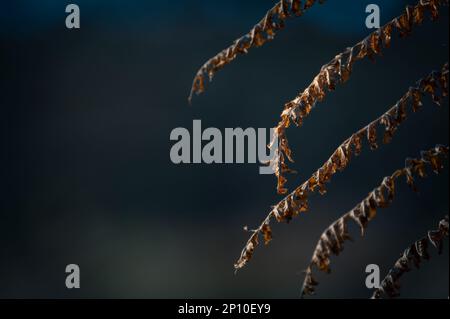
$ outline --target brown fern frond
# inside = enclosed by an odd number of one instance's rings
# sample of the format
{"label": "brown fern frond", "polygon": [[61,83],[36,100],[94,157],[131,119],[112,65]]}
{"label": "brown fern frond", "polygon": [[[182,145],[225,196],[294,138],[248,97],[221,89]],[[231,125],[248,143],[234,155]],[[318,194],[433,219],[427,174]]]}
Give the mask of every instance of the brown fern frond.
{"label": "brown fern frond", "polygon": [[330,256],[337,255],[344,249],[344,242],[351,239],[347,230],[348,222],[353,219],[360,227],[362,237],[369,223],[376,215],[378,208],[386,208],[393,200],[395,193],[395,181],[401,177],[405,177],[406,183],[415,191],[414,178],[417,176],[422,178],[426,177],[426,169],[431,168],[437,175],[442,168],[442,159],[448,156],[449,150],[448,146],[437,145],[436,147],[427,151],[421,151],[421,158],[411,159],[406,159],[404,168],[395,171],[392,175],[385,177],[380,185],[376,188],[363,200],[352,209],[330,225],[322,234],[315,248],[310,263],[307,268],[302,290],[302,296],[314,294],[317,282],[313,277],[312,270],[314,266],[321,271],[330,273]]}
{"label": "brown fern frond", "polygon": [[279,194],[285,194],[287,190],[284,186],[287,180],[283,174],[290,171],[285,158],[287,158],[292,162],[292,152],[290,148],[286,134],[286,129],[290,126],[291,122],[297,126],[301,126],[304,120],[310,113],[317,102],[321,102],[325,97],[326,93],[335,89],[337,85],[345,82],[350,78],[354,63],[367,57],[373,60],[375,56],[381,55],[382,49],[390,46],[393,31],[396,29],[401,37],[408,35],[412,32],[412,27],[416,25],[420,25],[423,21],[425,13],[429,12],[432,20],[437,19],[439,6],[448,5],[448,0],[420,0],[416,6],[407,6],[403,14],[395,18],[380,28],[352,47],[348,47],[344,52],[338,54],[329,62],[321,67],[320,71],[309,86],[292,100],[286,103],[280,117],[282,118],[274,130],[273,141],[277,139],[281,142],[277,151],[277,155],[273,160],[273,165],[280,167],[276,170],[277,184],[277,190]]}
{"label": "brown fern frond", "polygon": [[[247,54],[249,49],[260,46],[273,39],[277,31],[283,28],[287,19],[291,17],[301,16],[304,12],[315,4],[316,0],[281,0],[272,7],[266,14],[263,19],[259,22],[245,35],[237,39],[228,47],[204,63],[197,73],[193,81],[188,100],[190,104],[194,94],[199,95],[205,91],[205,80],[207,77],[211,81],[216,72],[231,62],[240,54]],[[326,0],[317,0],[322,4]]]}
{"label": "brown fern frond", "polygon": [[428,231],[426,236],[416,241],[411,245],[402,253],[400,258],[396,261],[393,267],[389,271],[387,276],[381,281],[381,287],[375,290],[371,298],[373,299],[392,298],[399,296],[400,284],[400,279],[404,273],[408,272],[413,269],[414,266],[419,269],[421,261],[430,259],[430,255],[428,251],[429,243],[438,249],[438,255],[442,253],[444,239],[449,236],[449,217],[445,215],[445,218],[440,221],[437,229]]}
{"label": "brown fern frond", "polygon": [[274,218],[279,222],[283,221],[288,222],[295,216],[308,210],[308,195],[317,191],[322,195],[326,193],[325,184],[330,181],[332,176],[338,172],[344,170],[347,166],[352,156],[358,156],[362,150],[363,142],[366,139],[371,148],[374,149],[378,147],[376,131],[379,126],[384,127],[384,135],[383,142],[388,143],[401,123],[407,118],[408,112],[408,106],[413,113],[419,110],[422,104],[422,99],[425,94],[430,94],[433,101],[440,106],[442,98],[447,96],[449,77],[448,62],[442,68],[440,72],[431,72],[427,77],[420,79],[415,87],[411,87],[405,95],[392,107],[382,115],[355,133],[338,146],[329,159],[307,180],[290,193],[275,205],[257,229],[253,230],[250,238],[241,252],[241,254],[234,266],[236,270],[243,268],[251,258],[255,248],[259,243],[258,238],[261,233],[266,238],[272,238],[272,232],[270,231],[270,221]]}

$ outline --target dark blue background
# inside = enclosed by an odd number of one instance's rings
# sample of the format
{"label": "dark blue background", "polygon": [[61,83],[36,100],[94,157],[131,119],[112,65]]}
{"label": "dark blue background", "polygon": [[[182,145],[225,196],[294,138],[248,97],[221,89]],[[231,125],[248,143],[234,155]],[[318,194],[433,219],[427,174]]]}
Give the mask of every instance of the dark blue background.
{"label": "dark blue background", "polygon": [[[328,224],[354,206],[386,176],[402,166],[405,158],[440,143],[448,144],[448,100],[440,110],[427,99],[421,113],[411,115],[401,127],[391,143],[372,153],[367,147],[345,172],[335,176],[326,196],[312,196],[309,211],[289,224],[274,225],[274,241],[266,248],[260,246],[249,266],[234,276],[233,265],[248,235],[242,231],[242,225],[256,226],[277,200],[274,176],[259,176],[256,164],[212,165],[176,165],[171,163],[169,134],[174,127],[192,127],[192,119],[201,119],[204,127],[274,127],[283,104],[307,86],[323,65],[346,47],[354,44],[370,32],[364,26],[366,4],[380,4],[383,24],[400,13],[407,1],[380,1],[330,0],[309,10],[303,17],[291,20],[272,42],[241,57],[219,72],[207,91],[189,107],[186,100],[195,71],[205,60],[224,48],[258,22],[275,1],[76,1],[81,10],[81,30],[67,30],[64,23],[68,1],[28,1],[3,2],[0,11],[0,97],[2,128],[2,209],[0,217],[0,297],[204,297],[298,298],[304,270],[321,232]],[[329,156],[339,143],[393,105],[416,80],[441,67],[448,59],[448,10],[444,8],[439,22],[427,22],[406,39],[393,38],[392,46],[374,63],[367,61],[356,64],[351,79],[319,104],[301,129],[293,128],[288,131],[299,173],[289,179],[291,188],[310,176]],[[397,197],[390,208],[382,210],[369,227],[366,238],[358,238],[356,227],[352,230],[358,241],[347,244],[344,254],[332,260],[333,275],[319,275],[318,298],[367,297],[371,294],[364,285],[366,264],[377,263],[384,276],[405,246],[422,235],[448,212],[448,169],[442,174],[419,182],[420,195],[412,193],[404,183],[399,183]],[[427,262],[421,270],[405,275],[402,287],[402,297],[448,298],[448,247],[444,255]],[[81,290],[65,289],[65,266],[71,262],[81,265]]]}

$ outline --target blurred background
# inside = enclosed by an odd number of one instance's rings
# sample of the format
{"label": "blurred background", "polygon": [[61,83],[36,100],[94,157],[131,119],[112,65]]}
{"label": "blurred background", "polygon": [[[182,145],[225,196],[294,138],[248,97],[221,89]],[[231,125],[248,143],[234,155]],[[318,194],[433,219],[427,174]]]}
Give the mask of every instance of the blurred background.
{"label": "blurred background", "polygon": [[[298,298],[305,269],[321,232],[334,220],[352,208],[388,175],[405,164],[403,160],[437,144],[448,144],[448,99],[439,109],[426,97],[422,112],[410,115],[390,143],[373,152],[366,148],[343,173],[336,174],[325,196],[313,195],[310,200],[310,211],[287,224],[273,226],[273,241],[268,247],[259,247],[248,266],[235,275],[233,265],[249,235],[242,230],[243,225],[257,226],[277,200],[274,175],[258,175],[258,164],[173,164],[170,160],[170,132],[177,127],[192,128],[192,119],[201,119],[203,128],[275,127],[283,104],[305,88],[326,62],[367,35],[365,6],[372,2],[380,5],[382,25],[399,14],[409,1],[330,0],[307,11],[303,17],[289,20],[273,41],[238,58],[218,73],[204,94],[186,104],[193,75],[204,62],[249,30],[276,2],[267,0],[76,1],[81,11],[81,30],[70,30],[65,27],[67,1],[26,1],[3,2],[0,12],[0,97],[2,129],[2,202],[0,220],[0,298]],[[299,174],[289,177],[291,189],[309,177],[344,139],[392,106],[417,80],[448,61],[448,8],[443,8],[438,22],[427,21],[406,39],[393,38],[392,44],[375,63],[366,60],[356,64],[351,79],[318,104],[301,129],[292,128],[288,131]],[[407,246],[433,228],[448,211],[448,168],[440,175],[418,181],[419,194],[412,193],[403,181],[398,183],[396,199],[389,208],[381,210],[361,239],[355,226],[350,230],[357,241],[347,243],[342,255],[332,258],[332,275],[318,274],[317,298],[367,298],[372,294],[365,286],[365,265],[373,263],[380,265],[382,278]],[[432,250],[432,260],[403,277],[401,293],[406,298],[447,298],[449,294],[449,246],[440,257]],[[65,265],[74,263],[81,267],[81,290],[65,288]]]}

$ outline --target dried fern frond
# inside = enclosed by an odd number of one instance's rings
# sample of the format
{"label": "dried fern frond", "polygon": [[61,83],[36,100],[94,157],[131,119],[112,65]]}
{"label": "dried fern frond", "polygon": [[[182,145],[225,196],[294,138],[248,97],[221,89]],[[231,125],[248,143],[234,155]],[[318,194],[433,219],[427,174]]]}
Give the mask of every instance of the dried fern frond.
{"label": "dried fern frond", "polygon": [[284,187],[286,180],[284,173],[290,172],[285,158],[288,158],[292,163],[292,152],[290,148],[286,134],[286,129],[290,126],[291,122],[297,126],[301,126],[304,119],[308,116],[315,105],[323,100],[327,92],[334,90],[338,84],[346,82],[349,78],[353,68],[354,63],[367,57],[373,60],[375,56],[380,55],[383,48],[389,48],[393,31],[397,30],[401,37],[411,34],[413,25],[419,25],[423,22],[426,11],[429,11],[432,20],[436,20],[438,16],[438,8],[443,5],[448,5],[448,0],[420,0],[418,4],[414,6],[407,6],[403,14],[392,20],[380,28],[352,47],[347,48],[344,52],[340,53],[328,63],[322,66],[320,71],[309,86],[292,100],[286,103],[280,117],[281,119],[274,131],[273,141],[278,140],[280,145],[277,151],[277,155],[273,160],[272,166],[278,166],[276,172],[278,193],[283,194],[288,191]]}
{"label": "dried fern frond", "polygon": [[369,223],[376,215],[377,209],[382,208],[386,208],[393,200],[395,193],[395,181],[401,177],[405,177],[406,183],[415,191],[414,178],[417,176],[422,178],[426,177],[426,172],[427,168],[431,168],[437,175],[442,168],[442,159],[448,156],[449,150],[448,146],[437,145],[436,147],[427,151],[421,151],[421,158],[412,159],[410,158],[406,159],[404,168],[397,170],[391,175],[384,178],[381,184],[376,188],[363,200],[352,209],[330,225],[322,234],[314,250],[309,266],[307,267],[302,289],[302,296],[315,294],[315,287],[318,283],[313,277],[312,270],[314,266],[321,271],[330,273],[330,257],[334,255],[338,256],[344,247],[344,242],[351,239],[347,229],[348,223],[351,220],[355,221],[360,227],[362,237]]}
{"label": "dried fern frond", "polygon": [[276,204],[257,229],[251,230],[252,234],[242,251],[240,256],[234,266],[236,270],[243,268],[251,258],[255,249],[259,242],[259,234],[263,235],[266,244],[272,239],[272,233],[270,227],[270,221],[274,218],[279,222],[288,222],[295,216],[308,210],[308,195],[317,191],[321,194],[326,194],[325,184],[330,181],[334,174],[345,169],[349,163],[352,156],[359,156],[365,139],[373,150],[378,146],[376,133],[379,126],[384,127],[384,135],[383,142],[388,143],[401,123],[407,118],[409,108],[414,112],[420,110],[424,94],[430,94],[436,104],[440,105],[443,98],[447,96],[449,77],[448,63],[446,63],[439,72],[432,72],[426,77],[419,80],[415,86],[410,88],[406,94],[392,107],[382,115],[355,133],[338,146],[329,159],[306,181]]}
{"label": "dried fern frond", "polygon": [[[216,72],[231,62],[240,54],[247,54],[249,49],[260,46],[273,39],[277,31],[283,28],[287,19],[291,17],[296,17],[301,16],[304,12],[315,4],[316,0],[281,0],[272,7],[266,14],[263,19],[259,22],[245,35],[237,39],[228,47],[204,63],[197,73],[193,81],[188,100],[190,104],[194,94],[199,95],[205,91],[205,80],[207,77],[211,81]],[[317,0],[322,4],[326,0]]]}
{"label": "dried fern frond", "polygon": [[399,296],[400,283],[400,279],[404,273],[408,272],[413,269],[413,265],[419,270],[420,264],[423,260],[429,260],[430,256],[428,250],[429,242],[438,249],[438,255],[442,253],[444,239],[449,236],[449,217],[445,215],[445,218],[440,221],[437,229],[428,231],[426,236],[416,241],[405,250],[395,264],[393,268],[390,269],[387,276],[381,281],[381,287],[375,290],[371,298],[374,299],[380,299],[386,297],[391,298]]}

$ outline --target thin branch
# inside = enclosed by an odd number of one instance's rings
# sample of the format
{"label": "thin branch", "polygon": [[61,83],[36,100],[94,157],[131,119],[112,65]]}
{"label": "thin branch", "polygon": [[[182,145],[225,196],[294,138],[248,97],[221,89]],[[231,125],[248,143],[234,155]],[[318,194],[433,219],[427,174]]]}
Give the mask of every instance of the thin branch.
{"label": "thin branch", "polygon": [[369,222],[376,216],[377,209],[388,207],[394,198],[395,194],[395,181],[401,177],[405,177],[407,184],[415,191],[414,177],[419,176],[417,177],[426,178],[426,169],[431,168],[437,175],[443,167],[442,163],[442,159],[448,157],[449,147],[438,145],[436,147],[427,151],[422,151],[420,158],[412,159],[408,158],[405,162],[405,167],[397,170],[389,176],[385,177],[379,186],[375,188],[372,192],[352,209],[330,225],[322,234],[316,246],[309,264],[307,268],[305,277],[302,288],[301,296],[312,295],[315,291],[315,287],[318,283],[313,277],[312,270],[314,266],[321,271],[330,273],[330,259],[331,255],[338,255],[344,250],[344,242],[347,240],[352,240],[348,232],[348,223],[351,219],[359,225],[361,232],[361,236],[364,236],[364,232],[367,227]]}
{"label": "thin branch", "polygon": [[400,296],[400,280],[403,275],[413,269],[413,265],[418,269],[419,269],[421,261],[431,259],[428,250],[428,243],[431,243],[434,247],[438,249],[438,255],[442,253],[444,240],[449,234],[449,217],[445,215],[445,218],[440,221],[437,229],[428,231],[426,236],[416,241],[405,250],[401,256],[396,262],[393,267],[389,270],[388,274],[381,283],[381,287],[375,290],[372,296],[372,299],[380,299],[385,297],[392,298]]}
{"label": "thin branch", "polygon": [[287,180],[283,173],[291,172],[285,159],[286,158],[293,163],[293,158],[286,134],[286,130],[292,122],[297,126],[301,126],[304,120],[310,113],[317,102],[321,102],[329,91],[333,91],[338,84],[345,83],[350,77],[354,63],[367,57],[373,60],[377,56],[382,54],[382,49],[390,46],[393,31],[397,30],[402,38],[412,32],[413,26],[422,24],[426,11],[430,13],[432,20],[437,20],[439,12],[439,6],[448,5],[448,0],[420,0],[416,6],[407,6],[403,14],[395,18],[379,29],[373,32],[364,39],[352,47],[348,47],[344,52],[340,53],[328,63],[322,66],[320,71],[309,86],[292,100],[286,103],[283,111],[280,116],[281,120],[275,128],[273,137],[273,141],[278,140],[280,145],[277,151],[277,155],[273,160],[272,165],[277,168],[275,172],[277,179],[277,192],[281,194],[287,193],[287,189],[284,186]]}
{"label": "thin branch", "polygon": [[[298,0],[281,0],[272,7],[266,14],[263,19],[259,22],[245,35],[237,39],[228,47],[204,63],[197,73],[193,81],[188,100],[190,104],[194,94],[199,95],[205,91],[205,79],[208,78],[211,82],[216,72],[221,69],[226,65],[230,63],[240,54],[247,54],[249,49],[256,47],[260,47],[268,41],[273,40],[275,33],[284,27],[285,22],[288,18],[301,16],[306,10],[313,6],[316,0],[308,0],[304,1]],[[324,3],[326,0],[319,0],[319,3]]]}
{"label": "thin branch", "polygon": [[405,95],[392,107],[386,112],[376,119],[358,131],[341,143],[326,162],[307,180],[286,196],[276,204],[262,222],[259,227],[253,230],[251,236],[242,250],[239,258],[234,265],[235,269],[237,270],[245,266],[252,257],[254,250],[259,243],[258,238],[260,233],[264,236],[266,245],[272,239],[272,232],[269,225],[272,218],[274,218],[279,222],[289,222],[292,218],[300,213],[308,210],[308,199],[309,193],[314,193],[317,189],[322,196],[326,192],[325,184],[330,181],[332,176],[338,172],[344,170],[349,163],[352,155],[357,156],[361,153],[363,139],[367,140],[372,149],[377,148],[376,126],[383,125],[385,128],[383,142],[388,144],[398,127],[407,118],[407,108],[409,105],[413,112],[420,110],[422,103],[422,99],[425,94],[430,94],[434,102],[439,106],[443,98],[447,96],[449,76],[448,62],[442,68],[440,72],[432,72],[426,77],[418,81],[416,87],[411,87]]}

